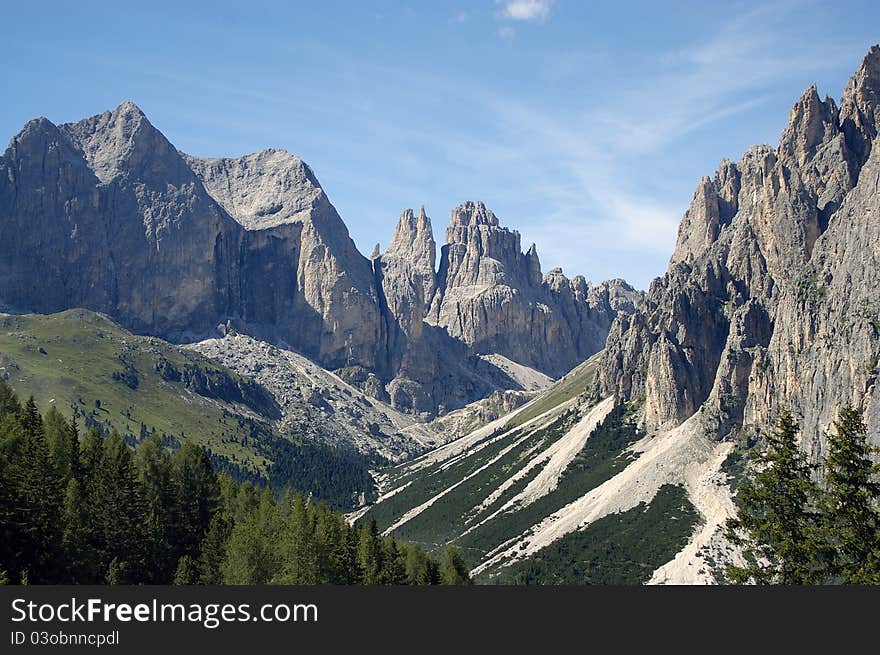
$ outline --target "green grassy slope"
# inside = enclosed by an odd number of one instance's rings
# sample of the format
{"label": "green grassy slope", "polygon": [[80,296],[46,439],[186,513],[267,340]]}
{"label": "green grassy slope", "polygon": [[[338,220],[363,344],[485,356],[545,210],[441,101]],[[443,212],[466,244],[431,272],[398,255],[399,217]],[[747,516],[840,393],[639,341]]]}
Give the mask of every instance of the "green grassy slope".
{"label": "green grassy slope", "polygon": [[577,396],[586,392],[593,382],[601,355],[601,351],[575,368],[555,383],[522,410],[513,416],[507,425],[511,427],[519,426],[540,415],[555,408]]}
{"label": "green grassy slope", "polygon": [[67,416],[75,414],[82,425],[107,433],[115,428],[132,446],[150,432],[162,434],[171,448],[186,439],[210,450],[216,468],[228,471],[239,479],[268,480],[278,488],[289,484],[327,498],[336,506],[346,506],[348,497],[364,491],[368,497],[373,492],[367,462],[355,455],[312,443],[300,443],[296,435],[276,435],[275,420],[281,416],[273,398],[263,387],[198,354],[156,338],[133,335],[103,315],[78,309],[51,315],[0,315],[0,373],[22,399],[32,395],[42,410],[54,405]]}
{"label": "green grassy slope", "polygon": [[199,369],[233,383],[248,383],[233,373],[195,354],[184,351],[159,339],[132,335],[105,316],[84,310],[70,310],[56,315],[0,316],[0,370],[0,376],[8,372],[8,382],[23,399],[32,395],[43,410],[53,404],[67,416],[74,411],[83,422],[106,430],[115,429],[130,439],[139,439],[142,429],[191,440],[220,454],[259,470],[265,467],[265,460],[248,447],[242,432],[241,418],[249,418],[264,422],[271,419],[243,403],[207,397],[182,380],[165,379],[157,367],[166,370],[171,366],[178,372]]}

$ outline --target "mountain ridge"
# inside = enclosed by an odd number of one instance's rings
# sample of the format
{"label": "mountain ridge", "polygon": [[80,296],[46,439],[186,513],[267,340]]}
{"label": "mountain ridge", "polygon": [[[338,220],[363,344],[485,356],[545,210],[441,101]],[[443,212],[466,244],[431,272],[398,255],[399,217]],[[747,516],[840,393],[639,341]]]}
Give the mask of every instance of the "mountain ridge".
{"label": "mountain ridge", "polygon": [[868,411],[872,433],[880,427],[871,363],[880,351],[878,337],[870,323],[879,306],[874,281],[879,196],[875,188],[878,165],[877,129],[880,119],[880,46],[871,47],[847,86],[838,108],[832,99],[821,100],[814,84],[810,86],[792,108],[778,147],[753,146],[736,163],[723,160],[713,178],[703,177],[680,225],[678,241],[666,274],[652,283],[638,312],[615,318],[596,385],[597,394],[614,393],[624,398],[645,397],[645,425],[650,429],[675,426],[699,411],[706,429],[718,437],[759,428],[778,406],[791,406],[802,421],[807,448],[816,457],[823,447],[823,435],[840,406],[851,403]]}
{"label": "mountain ridge", "polygon": [[[349,382],[404,411],[427,417],[463,406],[497,390],[521,388],[502,369],[492,371],[495,354],[555,378],[601,348],[614,315],[631,307],[639,294],[623,282],[593,288],[580,276],[571,281],[555,270],[542,279],[535,247],[522,254],[518,232],[507,230],[483,203],[466,203],[453,210],[446,244],[441,248],[440,271],[434,271],[436,247],[427,213],[404,212],[387,250],[372,259],[362,256],[312,170],[299,157],[272,148],[236,158],[197,158],[177,150],[132,101],[125,101],[116,108],[80,121],[56,126],[47,119],[30,121],[0,158],[0,301],[8,309],[49,313],[79,306],[104,312],[134,331],[185,343],[216,335],[216,326],[230,324],[239,332],[291,348],[343,376]],[[461,218],[474,211],[474,226]],[[480,249],[497,244],[490,257]]]}
{"label": "mountain ridge", "polygon": [[[734,472],[783,409],[792,409],[801,429],[800,445],[814,463],[825,455],[825,433],[844,405],[851,404],[865,416],[870,441],[880,443],[880,205],[880,47],[872,46],[844,93],[840,108],[811,85],[793,106],[778,149],[766,145],[749,148],[737,163],[723,159],[714,175],[701,179],[680,225],[678,240],[666,274],[654,280],[633,311],[615,317],[605,349],[514,412],[384,473],[378,502],[365,512],[391,534],[415,539],[431,549],[444,540],[461,546],[478,580],[561,580],[578,570],[582,580],[614,571],[606,580],[660,584],[712,584],[725,581],[724,564],[744,565],[742,554],[726,537],[726,520],[735,514]],[[595,412],[607,412],[612,399],[639,429],[626,440],[601,443],[603,431],[584,432]],[[642,540],[629,537],[629,521],[651,514],[661,516]],[[641,570],[631,574],[615,563],[621,550],[638,559]],[[579,480],[562,494],[539,482],[546,478],[564,489],[567,480]],[[571,454],[583,446],[562,471],[557,453]],[[667,529],[685,517],[690,533]],[[545,495],[525,493],[530,484]]]}

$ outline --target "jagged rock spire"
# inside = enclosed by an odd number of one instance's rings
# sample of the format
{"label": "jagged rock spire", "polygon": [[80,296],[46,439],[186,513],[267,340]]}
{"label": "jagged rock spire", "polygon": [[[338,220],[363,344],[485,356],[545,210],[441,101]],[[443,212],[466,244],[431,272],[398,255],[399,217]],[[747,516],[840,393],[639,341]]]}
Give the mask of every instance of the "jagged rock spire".
{"label": "jagged rock spire", "polygon": [[542,276],[540,260],[537,251],[536,243],[532,243],[525,256],[528,272],[529,281],[532,286],[539,286],[542,282]]}
{"label": "jagged rock spire", "polygon": [[411,208],[406,209],[400,216],[385,255],[404,257],[414,264],[427,270],[435,271],[436,248],[430,219],[426,215],[424,207],[421,207],[417,217]]}
{"label": "jagged rock spire", "polygon": [[829,98],[822,101],[819,96],[815,85],[811,85],[793,107],[790,113],[788,124],[780,139],[780,156],[802,167],[815,153],[818,147],[832,138],[838,131],[838,111],[834,101]]}
{"label": "jagged rock spire", "polygon": [[856,155],[859,168],[867,160],[873,140],[877,137],[880,126],[880,46],[874,45],[869,50],[856,73],[852,77],[845,91],[841,102],[840,121],[849,146]]}
{"label": "jagged rock spire", "polygon": [[468,201],[455,208],[452,212],[450,223],[450,229],[459,226],[474,226],[478,225],[495,226],[499,225],[498,219],[491,210],[486,207],[482,201]]}

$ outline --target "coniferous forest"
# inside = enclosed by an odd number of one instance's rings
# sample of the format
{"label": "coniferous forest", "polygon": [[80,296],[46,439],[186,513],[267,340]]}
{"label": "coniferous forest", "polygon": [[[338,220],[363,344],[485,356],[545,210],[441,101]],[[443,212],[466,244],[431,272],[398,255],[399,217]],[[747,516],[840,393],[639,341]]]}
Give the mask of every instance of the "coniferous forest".
{"label": "coniferous forest", "polygon": [[17,584],[317,584],[408,585],[469,584],[469,573],[457,550],[448,546],[438,559],[416,547],[379,534],[374,521],[355,529],[340,515],[292,490],[279,495],[246,481],[240,484],[224,473],[217,476],[205,451],[187,442],[171,454],[157,435],[148,437],[133,451],[116,432],[106,437],[91,429],[81,433],[75,419],[69,421],[54,407],[41,415],[32,399],[22,404],[5,381],[0,380],[0,581]]}

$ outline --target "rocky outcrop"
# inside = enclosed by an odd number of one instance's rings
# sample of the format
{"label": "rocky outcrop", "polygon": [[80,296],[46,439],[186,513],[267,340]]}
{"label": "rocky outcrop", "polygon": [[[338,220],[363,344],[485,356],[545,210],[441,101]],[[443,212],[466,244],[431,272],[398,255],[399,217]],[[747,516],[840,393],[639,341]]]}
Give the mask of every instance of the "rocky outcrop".
{"label": "rocky outcrop", "polygon": [[436,405],[453,406],[458,404],[435,385],[442,373],[444,353],[455,370],[454,356],[437,340],[440,335],[432,334],[424,321],[427,304],[434,292],[436,247],[430,220],[422,207],[417,215],[409,208],[400,217],[390,242],[384,253],[375,253],[372,261],[384,324],[385,344],[384,374],[392,380],[386,387],[391,406],[419,413],[432,413]]}
{"label": "rocky outcrop", "polygon": [[640,294],[618,279],[594,289],[580,276],[570,280],[564,276],[561,269],[553,269],[542,279],[540,264],[535,244],[526,253],[522,253],[519,233],[500,226],[497,217],[481,203],[464,203],[453,211],[441,257],[436,291],[428,313],[428,322],[443,328],[446,332],[478,352],[497,353],[555,377],[564,373],[602,348],[611,322],[619,310],[631,306]]}
{"label": "rocky outcrop", "polygon": [[311,169],[300,159],[282,150],[268,150],[237,158],[201,159],[178,152],[132,102],[79,122],[56,126],[45,118],[29,122],[0,158],[0,307],[49,313],[77,306],[107,313],[137,332],[188,342],[213,335],[219,324],[225,333],[250,335],[297,350],[362,389],[406,412],[429,415],[467,404],[498,389],[522,388],[517,380],[559,375],[601,348],[614,315],[629,308],[638,294],[618,280],[592,288],[581,276],[569,281],[556,269],[543,278],[535,247],[523,254],[518,233],[501,227],[495,215],[480,203],[467,203],[454,211],[437,273],[431,223],[424,211],[404,213],[386,250],[377,249],[369,260],[361,254]]}
{"label": "rocky outcrop", "polygon": [[282,414],[277,424],[281,432],[315,439],[339,445],[351,445],[368,454],[376,453],[394,461],[408,458],[438,443],[442,437],[414,419],[368,397],[364,393],[301,355],[243,335],[228,335],[224,338],[210,339],[186,346],[227,366],[239,374],[255,380],[271,393]]}
{"label": "rocky outcrop", "polygon": [[829,97],[822,100],[811,86],[793,108],[777,149],[762,145],[749,150],[737,164],[724,160],[713,177],[702,179],[682,223],[667,275],[654,281],[637,313],[619,315],[611,329],[596,384],[598,392],[644,400],[645,422],[650,429],[677,425],[697,411],[707,432],[722,438],[743,428],[759,430],[780,407],[792,407],[802,422],[806,446],[815,456],[823,449],[823,433],[842,404],[853,403],[867,411],[874,434],[878,434],[880,408],[874,401],[874,383],[880,351],[880,288],[877,284],[877,246],[880,227],[880,188],[877,175],[880,158],[876,127],[880,116],[880,48],[872,48],[847,88],[839,109]]}

